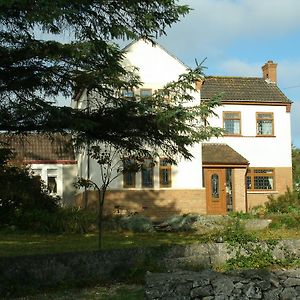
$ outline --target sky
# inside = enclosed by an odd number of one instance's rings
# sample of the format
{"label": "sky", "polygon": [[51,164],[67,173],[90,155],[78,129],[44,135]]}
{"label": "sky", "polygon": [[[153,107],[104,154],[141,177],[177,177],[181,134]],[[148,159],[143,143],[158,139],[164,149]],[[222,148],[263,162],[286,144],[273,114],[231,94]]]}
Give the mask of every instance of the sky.
{"label": "sky", "polygon": [[190,67],[195,67],[195,58],[200,63],[205,57],[205,75],[237,76],[249,76],[262,77],[261,66],[270,59],[277,63],[277,85],[293,103],[292,108],[292,143],[300,149],[300,0],[180,0],[179,4],[186,4],[193,10],[178,23],[174,24],[167,32],[167,36],[161,37],[156,41]]}

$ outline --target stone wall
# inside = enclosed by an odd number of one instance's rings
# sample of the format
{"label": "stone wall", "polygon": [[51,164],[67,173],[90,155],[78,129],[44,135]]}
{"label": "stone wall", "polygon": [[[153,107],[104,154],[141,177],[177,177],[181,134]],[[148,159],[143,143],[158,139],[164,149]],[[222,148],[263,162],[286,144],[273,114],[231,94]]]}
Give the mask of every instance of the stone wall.
{"label": "stone wall", "polygon": [[[209,268],[223,264],[228,258],[235,256],[230,250],[225,243],[210,243],[206,244],[197,244],[182,246],[143,248],[119,249],[88,252],[64,253],[48,255],[13,257],[0,257],[0,296],[6,296],[12,292],[25,290],[51,288],[61,285],[72,285],[76,286],[109,280],[118,280],[130,277],[132,272],[159,271],[163,271],[183,269],[198,269]],[[287,241],[282,241],[276,245],[273,254],[275,258],[281,259],[288,255],[294,254],[296,257],[300,257],[300,240],[289,240]]]}
{"label": "stone wall", "polygon": [[258,299],[272,300],[283,299],[300,299],[300,269],[284,271],[274,271],[270,272],[265,270],[247,270],[238,272],[224,273],[220,273],[210,270],[206,270],[198,272],[180,271],[169,273],[146,273],[146,279],[145,296],[147,300],[163,300],[167,299],[178,300],[198,299],[209,300],[231,300],[235,299],[239,300]]}

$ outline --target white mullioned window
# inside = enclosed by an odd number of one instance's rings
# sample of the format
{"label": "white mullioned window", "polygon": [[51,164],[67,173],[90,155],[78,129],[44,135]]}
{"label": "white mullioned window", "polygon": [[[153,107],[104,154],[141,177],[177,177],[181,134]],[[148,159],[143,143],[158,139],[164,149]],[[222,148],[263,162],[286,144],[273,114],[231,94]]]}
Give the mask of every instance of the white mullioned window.
{"label": "white mullioned window", "polygon": [[257,112],[256,115],[257,135],[260,136],[273,136],[274,134],[274,118],[273,113],[269,112]]}
{"label": "white mullioned window", "polygon": [[223,112],[223,127],[225,131],[225,135],[240,135],[241,133],[241,113],[239,112]]}

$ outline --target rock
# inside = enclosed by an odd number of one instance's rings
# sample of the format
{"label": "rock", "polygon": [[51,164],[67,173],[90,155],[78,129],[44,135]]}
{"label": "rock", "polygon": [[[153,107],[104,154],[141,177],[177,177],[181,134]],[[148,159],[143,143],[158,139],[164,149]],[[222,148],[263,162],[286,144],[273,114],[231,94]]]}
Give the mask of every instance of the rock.
{"label": "rock", "polygon": [[227,277],[222,277],[224,278],[219,278],[212,281],[212,285],[213,285],[215,291],[215,295],[230,295],[235,287],[232,280],[231,279]]}
{"label": "rock", "polygon": [[268,227],[272,221],[273,220],[267,219],[247,219],[249,220],[244,220],[245,229],[248,230],[262,230],[268,228]]}
{"label": "rock", "polygon": [[270,278],[270,283],[277,288],[280,286],[280,281],[277,279],[279,278],[273,277]]}
{"label": "rock", "polygon": [[294,288],[290,287],[289,287],[287,288],[286,288],[282,291],[280,295],[280,299],[285,300],[291,300],[296,299],[297,294]]}
{"label": "rock", "polygon": [[212,296],[214,295],[213,290],[211,285],[206,285],[208,286],[199,287],[192,289],[190,294],[192,299],[199,297],[203,297]]}
{"label": "rock", "polygon": [[262,299],[262,291],[260,287],[251,282],[252,283],[250,283],[244,287],[244,292],[247,297],[254,299]]}
{"label": "rock", "polygon": [[208,279],[201,278],[199,279],[198,279],[194,281],[193,280],[192,288],[194,288],[208,285],[209,283],[210,285],[210,280]]}
{"label": "rock", "polygon": [[284,286],[287,287],[300,286],[300,278],[287,278],[283,283]]}
{"label": "rock", "polygon": [[265,291],[271,288],[271,284],[270,281],[264,281],[266,280],[262,281],[261,281],[256,284],[261,288],[262,291]]}
{"label": "rock", "polygon": [[281,292],[281,289],[276,289],[278,288],[270,290],[265,293],[264,294],[264,298],[262,299],[267,300],[279,300],[279,296]]}

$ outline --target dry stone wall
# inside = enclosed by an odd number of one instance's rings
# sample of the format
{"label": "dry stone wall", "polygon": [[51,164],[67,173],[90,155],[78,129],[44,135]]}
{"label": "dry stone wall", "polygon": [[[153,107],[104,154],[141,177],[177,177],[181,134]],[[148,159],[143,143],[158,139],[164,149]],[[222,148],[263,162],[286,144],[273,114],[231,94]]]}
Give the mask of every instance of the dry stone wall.
{"label": "dry stone wall", "polygon": [[236,299],[240,300],[257,299],[273,300],[286,299],[300,299],[300,268],[293,270],[284,270],[269,272],[265,270],[247,270],[240,272],[224,273],[220,273],[210,270],[205,270],[200,272],[180,271],[169,273],[147,273],[146,277],[145,298],[148,300],[201,300],[231,300]]}

